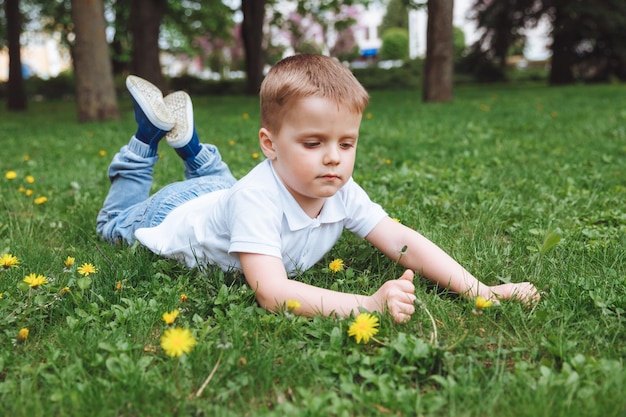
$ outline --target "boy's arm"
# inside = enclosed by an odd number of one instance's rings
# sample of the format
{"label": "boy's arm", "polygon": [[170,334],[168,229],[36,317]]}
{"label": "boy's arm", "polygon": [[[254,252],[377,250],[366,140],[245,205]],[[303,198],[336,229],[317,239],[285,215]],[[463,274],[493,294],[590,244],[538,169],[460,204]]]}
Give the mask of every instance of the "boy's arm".
{"label": "boy's arm", "polygon": [[414,311],[414,286],[412,282],[413,274],[406,274],[401,279],[388,281],[376,293],[371,296],[337,292],[289,279],[283,264],[279,258],[266,255],[247,253],[239,253],[239,257],[247,282],[254,291],[258,302],[262,308],[274,311],[278,310],[286,305],[287,301],[292,300],[298,301],[302,306],[294,313],[301,315],[310,316],[317,314],[327,315],[336,314],[347,318],[353,312],[356,316],[359,312],[358,308],[362,307],[369,311],[377,311],[381,312],[388,308],[397,321],[406,321]]}
{"label": "boy's arm", "polygon": [[407,246],[405,254],[401,257],[400,264],[405,267],[415,271],[441,286],[449,289],[471,299],[479,295],[487,299],[494,300],[498,298],[516,298],[526,302],[538,301],[539,296],[537,290],[533,285],[527,282],[515,284],[508,284],[491,287],[482,283],[439,247],[416,231],[397,222],[386,216],[369,234],[366,239],[393,260],[398,260],[402,247]]}

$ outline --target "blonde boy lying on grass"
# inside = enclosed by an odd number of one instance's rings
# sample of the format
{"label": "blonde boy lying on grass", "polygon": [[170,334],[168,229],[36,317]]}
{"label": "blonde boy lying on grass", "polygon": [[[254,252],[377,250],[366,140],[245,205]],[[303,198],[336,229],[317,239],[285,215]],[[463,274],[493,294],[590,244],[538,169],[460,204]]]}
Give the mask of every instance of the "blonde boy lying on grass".
{"label": "blonde boy lying on grass", "polygon": [[[356,315],[361,307],[373,312],[389,312],[396,322],[408,321],[415,310],[414,271],[443,287],[471,299],[480,296],[488,300],[517,299],[527,304],[539,300],[537,289],[529,282],[490,286],[483,284],[436,245],[416,231],[391,219],[352,178],[361,120],[370,97],[350,71],[334,59],[320,55],[302,54],[283,59],[268,72],[260,91],[261,125],[258,136],[260,147],[266,158],[237,182],[214,145],[200,143],[194,125],[192,104],[188,94],[178,91],[163,97],[161,91],[140,77],[128,76],[127,85],[132,97],[138,128],[134,136],[114,157],[109,168],[111,188],[97,219],[97,231],[105,240],[131,244],[137,240],[157,254],[176,259],[190,267],[214,264],[225,270],[241,270],[262,308],[276,311],[292,299],[301,303],[297,313],[309,316],[316,314]],[[399,262],[406,270],[399,278],[387,281],[372,295],[343,293],[303,283],[291,278],[296,272],[308,269],[323,257],[338,240],[344,228],[365,239],[395,262],[402,247],[408,247]],[[186,180],[169,185],[150,196],[153,168],[158,159],[157,147],[163,137],[183,160]]]}

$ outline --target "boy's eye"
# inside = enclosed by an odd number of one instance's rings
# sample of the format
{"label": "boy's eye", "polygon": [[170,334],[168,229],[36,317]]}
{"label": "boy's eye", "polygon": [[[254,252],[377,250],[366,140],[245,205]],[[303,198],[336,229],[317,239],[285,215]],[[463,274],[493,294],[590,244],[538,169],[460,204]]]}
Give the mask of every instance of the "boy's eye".
{"label": "boy's eye", "polygon": [[353,147],[355,145],[352,143],[348,142],[346,143],[342,143],[340,144],[341,148],[345,149],[349,149]]}
{"label": "boy's eye", "polygon": [[319,142],[304,142],[303,145],[307,148],[313,148],[319,145]]}

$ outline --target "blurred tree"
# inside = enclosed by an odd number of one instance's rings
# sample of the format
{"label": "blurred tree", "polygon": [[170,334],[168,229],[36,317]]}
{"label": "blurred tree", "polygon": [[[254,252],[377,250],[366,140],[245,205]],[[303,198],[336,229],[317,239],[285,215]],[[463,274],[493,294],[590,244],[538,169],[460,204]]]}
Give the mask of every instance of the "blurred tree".
{"label": "blurred tree", "polygon": [[409,37],[408,32],[406,29],[398,27],[392,28],[386,30],[382,35],[382,45],[379,56],[380,60],[404,60],[408,59],[409,51]]}
{"label": "blurred tree", "polygon": [[244,45],[245,55],[245,64],[247,77],[246,82],[246,93],[252,95],[258,94],[263,77],[263,68],[264,66],[262,48],[263,32],[263,26],[265,18],[265,0],[242,0],[241,5],[243,16],[243,20],[241,28],[241,33]]}
{"label": "blurred tree", "polygon": [[130,0],[129,30],[132,44],[131,63],[131,70],[134,74],[151,82],[162,90],[166,92],[166,85],[161,66],[159,54],[160,50],[159,45],[160,26],[166,10],[166,0]]}
{"label": "blurred tree", "polygon": [[22,29],[22,16],[20,10],[20,4],[19,0],[5,0],[4,8],[5,12],[6,22],[7,41],[9,53],[9,76],[7,88],[7,109],[15,111],[21,111],[27,109],[27,104],[26,93],[22,69],[20,40]]}
{"label": "blurred tree", "polygon": [[454,58],[455,62],[461,59],[465,53],[466,47],[466,43],[465,32],[460,28],[454,25],[453,32],[453,38]]}
{"label": "blurred tree", "polygon": [[119,112],[114,84],[108,45],[105,33],[106,24],[105,22],[103,0],[86,1],[82,0],[72,0],[72,19],[75,24],[74,28],[76,37],[74,47],[74,53],[78,117],[79,121],[101,121],[119,118]]}
{"label": "blurred tree", "polygon": [[330,55],[338,59],[343,62],[351,62],[355,60],[359,57],[360,53],[359,47],[356,41],[353,29],[350,27],[342,30],[337,33],[337,38],[334,44],[330,49]]}
{"label": "blurred tree", "polygon": [[384,34],[388,29],[395,28],[402,28],[408,30],[409,28],[408,18],[409,8],[408,4],[406,0],[389,0],[387,5],[385,14],[382,19],[381,24],[378,29],[379,34]]}
{"label": "blurred tree", "polygon": [[453,72],[454,58],[453,29],[453,0],[428,0],[427,45],[424,67],[422,97],[425,102],[451,101],[453,94]]}
{"label": "blurred tree", "polygon": [[614,76],[626,80],[626,2],[622,0],[604,0],[600,2],[593,0],[476,0],[473,7],[479,28],[485,29],[485,33],[474,48],[490,58],[498,60],[502,66],[512,47],[523,40],[523,29],[536,26],[542,17],[548,18],[551,24],[552,52],[549,80],[551,85],[572,83],[578,80],[607,80]]}
{"label": "blurred tree", "polygon": [[540,4],[535,0],[477,0],[473,5],[472,16],[477,22],[478,27],[485,29],[477,43],[487,54],[488,58],[496,61],[499,67],[504,70],[507,58],[510,54],[511,47],[517,43],[524,42],[525,38],[523,31],[527,24],[536,24],[540,14]]}

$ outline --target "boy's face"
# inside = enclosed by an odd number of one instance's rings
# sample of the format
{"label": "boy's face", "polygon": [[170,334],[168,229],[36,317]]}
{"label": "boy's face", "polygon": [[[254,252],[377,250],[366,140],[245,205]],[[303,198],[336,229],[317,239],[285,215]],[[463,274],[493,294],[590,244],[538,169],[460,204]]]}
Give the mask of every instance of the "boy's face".
{"label": "boy's face", "polygon": [[283,183],[306,213],[311,217],[316,217],[323,206],[325,199],[335,194],[351,177],[355,161],[357,141],[362,114],[353,113],[346,109],[340,108],[332,101],[317,97],[308,97],[297,101],[286,113],[278,132],[271,132],[264,128],[260,129],[260,141],[262,149],[267,158],[271,160],[275,171]]}

